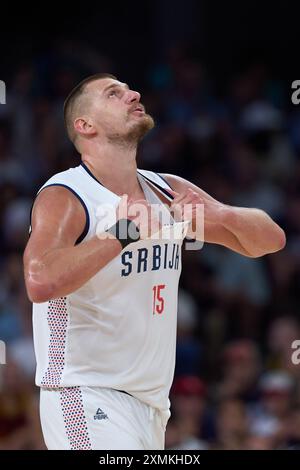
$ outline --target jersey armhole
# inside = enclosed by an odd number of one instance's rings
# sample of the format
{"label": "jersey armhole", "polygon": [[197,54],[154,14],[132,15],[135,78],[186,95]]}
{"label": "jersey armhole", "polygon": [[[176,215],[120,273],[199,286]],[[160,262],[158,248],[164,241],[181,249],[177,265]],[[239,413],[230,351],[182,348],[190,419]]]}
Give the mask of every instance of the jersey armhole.
{"label": "jersey armhole", "polygon": [[[50,187],[57,186],[63,187],[67,189],[78,199],[82,206],[85,212],[86,217],[86,221],[84,229],[82,233],[76,241],[75,244],[76,245],[83,241],[83,240],[86,236],[89,230],[90,226],[90,219],[88,210],[86,205],[82,198],[70,187],[64,184],[60,183],[54,183],[48,185],[44,187],[39,191],[37,195],[41,193],[44,189],[46,189]],[[33,207],[34,203],[33,203],[31,208],[30,215],[30,220],[29,237],[31,234],[31,222]]]}

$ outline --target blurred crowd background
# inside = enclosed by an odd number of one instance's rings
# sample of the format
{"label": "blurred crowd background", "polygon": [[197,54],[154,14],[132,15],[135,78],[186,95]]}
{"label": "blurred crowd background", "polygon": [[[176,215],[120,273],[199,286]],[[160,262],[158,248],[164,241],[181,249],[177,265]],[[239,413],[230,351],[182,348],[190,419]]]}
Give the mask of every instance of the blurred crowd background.
{"label": "blurred crowd background", "polygon": [[31,306],[23,286],[22,255],[28,237],[29,215],[33,199],[40,186],[53,174],[79,164],[79,157],[67,139],[63,125],[62,104],[70,89],[83,77],[98,72],[111,72],[142,93],[142,101],[157,123],[156,127],[144,140],[139,150],[139,168],[181,175],[198,185],[217,199],[227,204],[260,208],[268,212],[286,231],[287,243],[284,251],[257,259],[246,258],[219,246],[206,244],[201,251],[184,251],[178,313],[178,340],[176,374],[171,392],[172,416],[167,427],[166,446],[173,449],[300,449],[300,366],[292,362],[292,342],[300,338],[300,298],[298,292],[300,272],[300,108],[291,103],[291,82],[299,78],[287,54],[294,43],[292,22],[288,32],[282,37],[286,11],[281,4],[271,18],[255,3],[244,2],[232,12],[220,5],[216,8],[204,1],[170,2],[147,2],[138,12],[131,1],[117,6],[114,14],[102,6],[75,17],[74,10],[54,23],[52,33],[33,19],[21,23],[17,35],[12,30],[0,33],[1,53],[0,79],[5,80],[7,88],[7,104],[0,106],[0,219],[0,338],[7,344],[7,365],[0,365],[0,449],[44,449],[38,414],[38,390],[34,384],[35,361],[32,342]]}

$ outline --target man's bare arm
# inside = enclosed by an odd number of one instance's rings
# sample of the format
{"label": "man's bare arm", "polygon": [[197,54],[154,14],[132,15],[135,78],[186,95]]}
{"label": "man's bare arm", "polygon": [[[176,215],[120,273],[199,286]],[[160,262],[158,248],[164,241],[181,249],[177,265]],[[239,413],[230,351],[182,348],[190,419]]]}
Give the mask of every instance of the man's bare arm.
{"label": "man's bare arm", "polygon": [[214,243],[222,245],[246,256],[253,257],[258,257],[281,250],[285,245],[286,241],[284,232],[263,210],[252,208],[244,208],[229,206],[221,203],[204,191],[195,185],[180,177],[167,174],[169,175],[163,175],[175,192],[181,194],[186,193],[188,194],[193,193],[197,195],[204,204],[204,241],[210,243]]}
{"label": "man's bare arm", "polygon": [[86,242],[81,243],[75,246],[76,241],[84,230],[86,218],[84,209],[78,200],[68,189],[61,187],[49,187],[42,191],[35,202],[32,215],[32,232],[24,253],[24,268],[26,285],[29,298],[34,302],[43,302],[69,294],[82,286],[110,261],[121,252],[122,247],[118,239],[109,239],[101,240],[96,236]]}

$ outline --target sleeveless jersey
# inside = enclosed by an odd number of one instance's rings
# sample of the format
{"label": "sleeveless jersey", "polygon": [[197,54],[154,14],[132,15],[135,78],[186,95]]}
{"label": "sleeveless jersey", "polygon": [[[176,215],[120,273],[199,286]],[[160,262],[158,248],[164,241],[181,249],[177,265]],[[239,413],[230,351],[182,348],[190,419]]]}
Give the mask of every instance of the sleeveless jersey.
{"label": "sleeveless jersey", "polygon": [[[177,236],[169,238],[140,240],[127,246],[94,276],[77,290],[64,297],[33,305],[33,319],[34,343],[37,362],[36,383],[39,387],[53,388],[79,386],[104,387],[125,391],[151,406],[164,410],[169,408],[169,392],[173,378],[175,362],[178,284],[181,270],[181,246],[187,230],[187,223],[175,223]],[[52,176],[40,190],[53,185],[64,186],[74,193],[85,209],[87,221],[85,230],[78,242],[83,243],[95,236],[98,222],[97,211],[102,204],[118,205],[121,198],[106,188],[96,179],[85,165],[81,165]],[[169,213],[151,187],[154,187],[168,198],[173,199],[168,192],[169,184],[159,175],[151,171],[138,170],[138,178],[148,202],[161,205]]]}

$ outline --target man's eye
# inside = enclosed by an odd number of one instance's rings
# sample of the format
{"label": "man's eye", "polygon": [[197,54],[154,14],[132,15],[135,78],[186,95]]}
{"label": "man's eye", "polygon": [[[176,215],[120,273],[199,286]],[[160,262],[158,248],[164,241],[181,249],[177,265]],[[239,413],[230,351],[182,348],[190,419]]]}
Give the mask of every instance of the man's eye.
{"label": "man's eye", "polygon": [[116,91],[114,90],[113,90],[109,92],[108,97],[115,96],[116,95]]}

